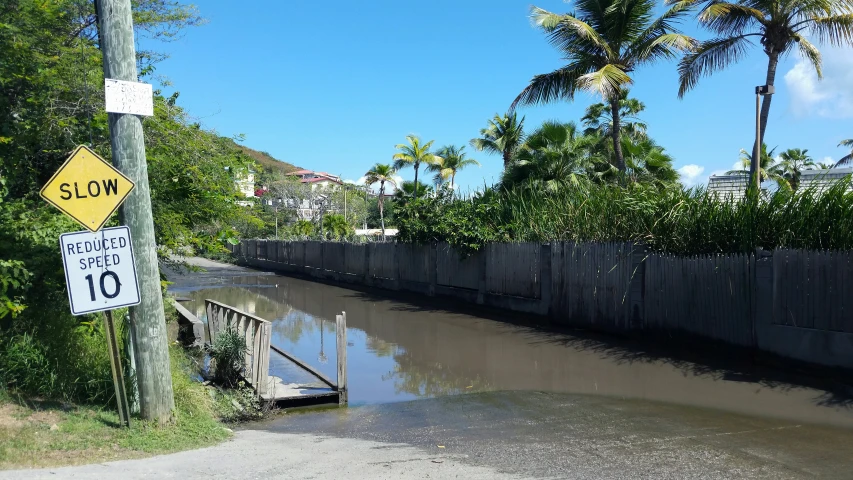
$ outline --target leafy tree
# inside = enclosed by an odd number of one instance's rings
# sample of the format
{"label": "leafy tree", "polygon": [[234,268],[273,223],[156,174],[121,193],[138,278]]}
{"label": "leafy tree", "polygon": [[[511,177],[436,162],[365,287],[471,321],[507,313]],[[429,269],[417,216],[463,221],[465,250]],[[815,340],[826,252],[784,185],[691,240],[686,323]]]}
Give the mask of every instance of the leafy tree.
{"label": "leafy tree", "polygon": [[490,120],[488,127],[480,130],[480,138],[475,138],[470,140],[470,145],[477,150],[501,155],[503,159],[504,169],[507,169],[513,159],[515,153],[524,141],[525,137],[523,126],[525,118],[518,119],[516,112],[510,112],[501,116],[497,114]]}
{"label": "leafy tree", "polygon": [[435,173],[434,182],[437,186],[450,178],[450,188],[453,189],[456,175],[460,170],[473,165],[480,166],[480,163],[476,160],[467,158],[464,148],[451,145],[440,148],[438,152],[438,161],[434,164],[428,166],[427,170]]}
{"label": "leafy tree", "polygon": [[422,163],[428,166],[436,163],[440,158],[429,151],[434,141],[429,141],[422,144],[419,137],[414,135],[407,135],[408,144],[398,144],[395,148],[401,151],[393,155],[394,167],[397,170],[410,166],[414,167],[415,173],[414,181],[418,183],[418,174],[419,168]]}
{"label": "leafy tree", "polygon": [[847,147],[851,149],[850,153],[841,158],[835,165],[837,167],[843,167],[850,166],[853,162],[853,138],[847,139],[841,141],[838,146],[841,147]]}
{"label": "leafy tree", "polygon": [[575,3],[576,13],[561,15],[549,12],[535,6],[531,8],[531,18],[548,36],[550,43],[561,51],[568,63],[564,67],[549,73],[534,76],[529,85],[520,93],[511,106],[548,103],[563,99],[572,99],[578,89],[599,93],[610,107],[612,120],[611,136],[614,152],[614,166],[621,171],[626,170],[621,144],[620,101],[622,90],[632,84],[631,73],[641,66],[655,61],[674,57],[677,52],[692,50],[696,41],[678,32],[673,25],[686,13],[689,3],[677,2],[656,19],[653,15],[656,6],[654,0],[580,0]]}
{"label": "leafy tree", "polygon": [[373,186],[376,182],[380,184],[378,199],[378,203],[380,214],[381,229],[383,240],[385,239],[384,202],[385,192],[385,184],[388,183],[396,187],[396,183],[392,176],[396,173],[396,169],[390,165],[378,163],[365,173],[367,186]]}
{"label": "leafy tree", "polygon": [[[688,0],[677,4],[689,3],[703,5],[698,17],[699,22],[719,37],[699,43],[696,49],[687,53],[679,64],[680,85],[679,97],[696,86],[700,78],[735,63],[745,57],[753,39],[757,38],[768,58],[765,84],[774,86],[778,60],[795,48],[814,67],[818,77],[822,78],[821,53],[806,37],[811,37],[837,46],[853,44],[853,17],[850,0],[791,0],[782,2],[775,0],[737,0],[730,2],[711,0]],[[763,143],[773,95],[764,95],[760,114],[761,126],[759,141]]]}
{"label": "leafy tree", "polygon": [[816,164],[813,159],[809,156],[806,149],[790,149],[783,151],[780,155],[780,160],[778,164],[778,168],[783,178],[785,178],[792,190],[797,190],[800,184],[800,178],[802,170],[812,169],[816,168]]}
{"label": "leafy tree", "polygon": [[588,173],[592,167],[592,159],[589,154],[590,148],[597,143],[598,137],[581,135],[573,122],[563,123],[549,121],[530,134],[515,156],[515,162],[504,172],[501,183],[504,187],[511,188],[523,185],[534,185],[538,188],[553,190],[567,186],[578,186],[589,181]]}

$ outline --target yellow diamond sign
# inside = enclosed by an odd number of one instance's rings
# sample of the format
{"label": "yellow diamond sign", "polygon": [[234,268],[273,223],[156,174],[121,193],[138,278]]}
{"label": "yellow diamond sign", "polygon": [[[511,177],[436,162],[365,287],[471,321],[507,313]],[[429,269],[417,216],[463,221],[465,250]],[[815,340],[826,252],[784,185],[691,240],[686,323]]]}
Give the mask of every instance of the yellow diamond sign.
{"label": "yellow diamond sign", "polygon": [[91,231],[98,231],[132,191],[136,184],[86,146],[79,146],[65,162],[41,190],[40,195],[47,201]]}

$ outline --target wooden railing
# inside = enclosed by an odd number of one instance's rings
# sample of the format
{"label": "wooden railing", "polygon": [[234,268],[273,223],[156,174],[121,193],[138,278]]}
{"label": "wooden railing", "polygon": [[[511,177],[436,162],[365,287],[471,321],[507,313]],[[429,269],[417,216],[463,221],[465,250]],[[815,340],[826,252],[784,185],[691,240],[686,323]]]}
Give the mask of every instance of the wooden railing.
{"label": "wooden railing", "polygon": [[244,368],[244,377],[256,391],[261,396],[267,395],[269,387],[269,373],[271,326],[270,322],[253,315],[207,298],[206,305],[209,332],[208,337],[212,345],[215,341],[216,337],[230,327],[237,331],[241,335],[245,336],[247,349]]}

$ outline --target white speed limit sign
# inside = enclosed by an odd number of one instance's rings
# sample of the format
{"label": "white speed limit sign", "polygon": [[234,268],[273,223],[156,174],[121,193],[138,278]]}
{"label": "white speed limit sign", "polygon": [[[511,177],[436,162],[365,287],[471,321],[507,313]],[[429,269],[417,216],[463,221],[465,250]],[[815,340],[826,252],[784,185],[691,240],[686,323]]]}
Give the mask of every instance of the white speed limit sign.
{"label": "white speed limit sign", "polygon": [[96,232],[84,231],[62,234],[60,241],[68,291],[72,314],[78,315],[140,304],[140,297],[129,229],[125,226],[111,228],[106,228]]}

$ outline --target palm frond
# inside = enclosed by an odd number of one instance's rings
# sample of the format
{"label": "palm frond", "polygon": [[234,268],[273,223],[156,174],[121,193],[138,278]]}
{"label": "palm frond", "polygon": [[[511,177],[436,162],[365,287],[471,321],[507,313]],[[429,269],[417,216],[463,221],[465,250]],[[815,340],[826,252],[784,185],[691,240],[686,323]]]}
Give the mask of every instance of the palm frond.
{"label": "palm frond", "polygon": [[797,40],[799,50],[802,57],[808,60],[813,66],[816,72],[818,79],[822,79],[822,57],[820,51],[811,43],[806,39],[800,36]]}
{"label": "palm frond", "polygon": [[853,45],[853,13],[842,14],[815,18],[807,25],[814,35],[818,43],[836,46],[844,46]]}
{"label": "palm frond", "polygon": [[678,96],[680,98],[697,84],[699,79],[738,61],[746,55],[747,47],[752,44],[748,38],[751,34],[726,38],[719,38],[701,42],[695,51],[688,53],[679,63],[678,67],[680,82]]}
{"label": "palm frond", "polygon": [[738,36],[743,34],[747,28],[754,24],[767,25],[764,12],[760,9],[752,8],[743,4],[711,1],[702,9],[698,15],[699,21],[712,31],[719,35],[730,36]]}
{"label": "palm frond", "polygon": [[606,100],[618,94],[621,89],[628,85],[632,84],[632,80],[621,67],[613,64],[607,64],[597,71],[586,74],[577,79],[578,87],[586,90],[600,93]]}
{"label": "palm frond", "polygon": [[572,99],[577,88],[576,83],[580,77],[594,70],[594,64],[572,64],[546,74],[535,75],[530,83],[516,98],[510,106],[510,111],[514,111],[518,105],[531,105],[551,102],[563,99]]}

